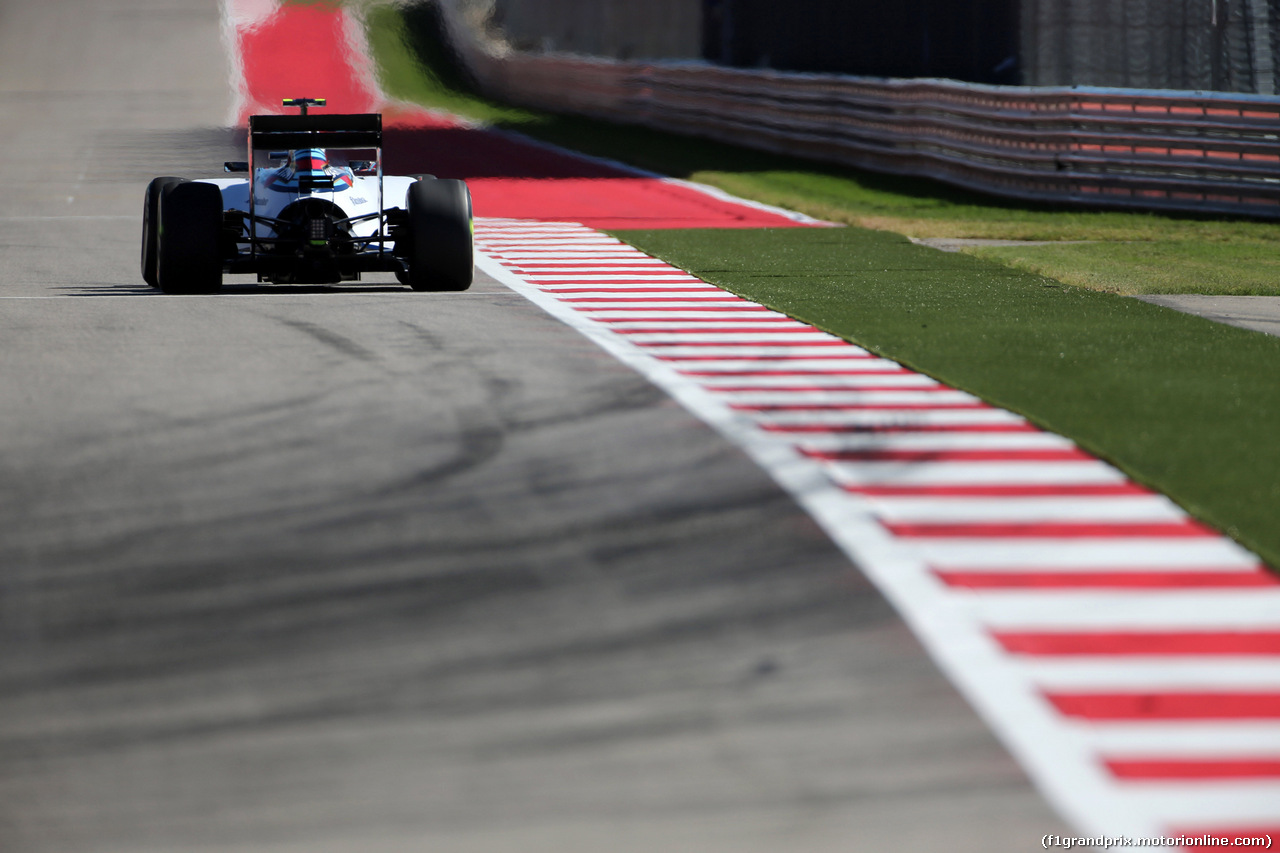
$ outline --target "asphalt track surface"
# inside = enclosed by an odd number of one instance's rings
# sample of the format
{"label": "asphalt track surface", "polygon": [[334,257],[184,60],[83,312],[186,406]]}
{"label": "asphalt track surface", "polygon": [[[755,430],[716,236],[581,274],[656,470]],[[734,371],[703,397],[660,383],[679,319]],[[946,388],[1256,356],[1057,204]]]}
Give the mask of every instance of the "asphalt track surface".
{"label": "asphalt track surface", "polygon": [[0,135],[5,153],[0,213],[0,848],[6,851],[777,850],[1025,851],[1064,829],[871,585],[746,457],[626,368],[513,292],[482,276],[467,294],[415,295],[389,281],[360,288],[231,287],[219,297],[160,297],[137,274],[142,188],[156,174],[199,175],[236,154],[229,132],[211,128],[230,109],[217,6],[174,0],[76,0],[57,4],[0,0]]}

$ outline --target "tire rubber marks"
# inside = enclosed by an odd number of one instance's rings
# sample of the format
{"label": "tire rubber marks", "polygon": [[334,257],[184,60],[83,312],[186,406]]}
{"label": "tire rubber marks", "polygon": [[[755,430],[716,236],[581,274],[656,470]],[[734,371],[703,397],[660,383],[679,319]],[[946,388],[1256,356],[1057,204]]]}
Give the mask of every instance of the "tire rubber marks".
{"label": "tire rubber marks", "polygon": [[1193,826],[1204,831],[1280,827],[1280,585],[1252,554],[1189,518],[1167,498],[1137,486],[1115,469],[1014,415],[762,306],[741,299],[579,224],[479,219],[475,233],[485,268],[649,377],[747,451],[801,502],[892,600],[938,661],[1070,821],[1096,834],[1153,835]]}

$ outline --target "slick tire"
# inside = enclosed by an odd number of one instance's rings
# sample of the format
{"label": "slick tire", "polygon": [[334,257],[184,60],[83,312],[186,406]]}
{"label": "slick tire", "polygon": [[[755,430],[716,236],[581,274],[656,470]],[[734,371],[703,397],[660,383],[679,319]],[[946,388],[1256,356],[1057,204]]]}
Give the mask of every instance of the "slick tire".
{"label": "slick tire", "polygon": [[159,218],[158,213],[160,196],[165,188],[183,182],[182,178],[166,176],[153,179],[148,185],[144,199],[143,226],[141,249],[141,271],[143,280],[153,288],[159,288],[158,273],[157,243],[159,228]]}
{"label": "slick tire", "polygon": [[196,182],[182,182],[162,188],[159,197],[159,226],[157,238],[157,278],[160,289],[167,293],[211,293],[220,289],[222,282],[222,260],[220,248],[220,236],[223,216],[221,191],[215,185]]}
{"label": "slick tire", "polygon": [[414,291],[465,291],[471,286],[474,274],[471,196],[462,180],[441,179],[437,180],[419,180],[409,186],[408,203],[410,242],[407,282]]}

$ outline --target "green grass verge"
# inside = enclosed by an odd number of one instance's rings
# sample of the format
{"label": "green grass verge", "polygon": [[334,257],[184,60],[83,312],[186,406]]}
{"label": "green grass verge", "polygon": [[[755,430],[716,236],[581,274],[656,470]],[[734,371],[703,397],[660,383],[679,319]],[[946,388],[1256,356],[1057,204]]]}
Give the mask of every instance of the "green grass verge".
{"label": "green grass verge", "polygon": [[1280,252],[1273,241],[1241,239],[1222,243],[1179,240],[1152,242],[1075,244],[1039,246],[987,247],[971,249],[972,254],[1016,268],[1046,275],[1072,285],[1127,294],[1169,294],[1280,295]]}
{"label": "green grass verge", "polygon": [[382,3],[374,3],[363,10],[365,30],[379,83],[385,93],[393,98],[428,107],[445,110],[470,119],[496,125],[523,128],[538,121],[538,116],[527,110],[503,105],[470,93],[464,77],[440,42],[422,34],[430,28],[428,20],[433,13],[430,7],[403,7]]}
{"label": "green grass verge", "polygon": [[1024,416],[1118,465],[1133,478],[1168,494],[1194,514],[1254,549],[1273,565],[1280,564],[1280,526],[1274,522],[1280,499],[1280,442],[1273,439],[1280,406],[1280,339],[1207,321],[1131,299],[1077,288],[959,254],[945,254],[911,244],[899,235],[858,229],[625,230],[617,236],[712,283],[834,333]]}
{"label": "green grass verge", "polygon": [[[386,91],[405,100],[441,108],[595,155],[714,185],[736,194],[864,228],[618,232],[622,238],[715,284],[827,330],[1026,416],[1117,465],[1139,481],[1168,494],[1193,513],[1280,565],[1280,527],[1272,523],[1280,502],[1280,443],[1270,440],[1280,407],[1280,340],[1112,295],[1137,292],[1274,293],[1274,225],[1250,221],[1029,207],[991,199],[925,181],[868,174],[654,131],[505,106],[469,93],[436,44],[405,28],[399,12],[383,6],[368,16],[371,40]],[[1088,244],[974,250],[983,257],[944,253],[913,245],[904,236],[1100,241]]]}

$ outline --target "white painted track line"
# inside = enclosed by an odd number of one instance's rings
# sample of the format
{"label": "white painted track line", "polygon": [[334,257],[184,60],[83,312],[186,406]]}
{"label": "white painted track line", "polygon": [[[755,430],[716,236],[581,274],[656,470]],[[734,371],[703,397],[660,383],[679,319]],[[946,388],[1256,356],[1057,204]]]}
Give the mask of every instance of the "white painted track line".
{"label": "white painted track line", "polygon": [[878,517],[890,522],[985,522],[1090,521],[1102,523],[1120,521],[1178,521],[1185,517],[1178,507],[1162,496],[1028,497],[1007,498],[957,497],[948,498],[877,496],[870,500]]}

